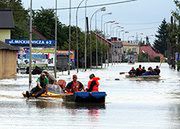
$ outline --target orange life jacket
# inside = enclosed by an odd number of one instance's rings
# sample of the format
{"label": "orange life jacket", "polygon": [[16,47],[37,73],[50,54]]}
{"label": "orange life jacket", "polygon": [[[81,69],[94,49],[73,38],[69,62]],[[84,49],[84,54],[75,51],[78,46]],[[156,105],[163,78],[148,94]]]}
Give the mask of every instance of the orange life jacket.
{"label": "orange life jacket", "polygon": [[87,91],[90,92],[95,92],[99,91],[99,87],[98,89],[99,84],[100,83],[97,81],[101,79],[98,77],[93,77],[90,81],[89,79]]}

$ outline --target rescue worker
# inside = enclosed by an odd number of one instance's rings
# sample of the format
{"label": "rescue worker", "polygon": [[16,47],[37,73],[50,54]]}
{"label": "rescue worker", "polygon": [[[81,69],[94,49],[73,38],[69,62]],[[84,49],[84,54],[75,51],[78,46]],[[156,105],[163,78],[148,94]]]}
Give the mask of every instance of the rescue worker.
{"label": "rescue worker", "polygon": [[89,76],[90,80],[88,82],[88,86],[86,90],[88,92],[98,92],[99,90],[99,84],[98,80],[100,80],[100,78],[99,77],[95,77],[95,76],[96,75],[92,74]]}
{"label": "rescue worker", "polygon": [[26,90],[26,95],[28,98],[32,96],[32,94],[35,94],[35,98],[40,97],[38,96],[42,96],[40,95],[44,93],[47,91],[47,86],[49,83],[49,82],[48,78],[47,78],[45,73],[41,73],[40,77],[38,78],[36,82],[37,82],[37,86],[31,89],[30,93],[27,91]]}
{"label": "rescue worker", "polygon": [[82,83],[79,81],[77,81],[77,75],[73,75],[72,78],[73,80],[67,84],[67,86],[65,88],[65,92],[70,93],[78,92],[83,91],[84,91],[84,87]]}

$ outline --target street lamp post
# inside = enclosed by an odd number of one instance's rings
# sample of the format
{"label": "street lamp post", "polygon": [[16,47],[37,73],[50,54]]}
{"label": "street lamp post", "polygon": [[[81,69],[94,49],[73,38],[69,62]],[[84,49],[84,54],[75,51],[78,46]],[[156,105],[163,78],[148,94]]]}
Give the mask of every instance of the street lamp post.
{"label": "street lamp post", "polygon": [[[111,15],[113,13],[109,12],[111,13],[106,13],[101,15],[101,32],[103,32],[103,17],[106,15]],[[113,23],[115,21],[107,21],[109,22],[105,22],[104,25],[104,34],[105,32],[105,24],[109,23]]]}
{"label": "street lamp post", "polygon": [[31,88],[32,78],[31,72],[32,66],[31,67],[32,61],[32,53],[31,55],[32,51],[32,0],[30,0],[30,28],[29,41],[30,52],[29,65],[29,92]]}
{"label": "street lamp post", "polygon": [[87,69],[87,27],[86,29],[87,22],[86,18],[87,12],[87,7],[86,9],[87,4],[87,1],[89,0],[86,0],[85,3],[85,53],[84,57],[85,61],[85,72]]}
{"label": "street lamp post", "polygon": [[[113,23],[116,21],[107,21],[109,22],[105,22],[104,25],[104,35],[106,39],[106,32],[108,35],[108,27],[106,27],[106,24]],[[107,49],[107,66],[109,66],[109,49]]]}
{"label": "street lamp post", "polygon": [[130,33],[128,31],[122,30],[121,30],[123,33],[123,42],[125,39],[125,37],[124,37],[126,33]]}
{"label": "street lamp post", "polygon": [[71,0],[69,0],[69,37],[68,50],[68,75],[70,75],[70,51],[71,37]]}
{"label": "street lamp post", "polygon": [[[114,44],[111,44],[111,62],[113,66],[113,62],[114,58],[113,59],[114,51]],[[112,26],[115,25],[120,24],[116,22],[116,23],[111,24],[110,27],[110,37],[113,37],[113,32],[112,34],[113,30],[112,32]]]}
{"label": "street lamp post", "polygon": [[128,36],[128,42],[130,38],[134,38],[134,36]]}
{"label": "street lamp post", "polygon": [[[103,7],[97,10],[92,15],[90,19],[90,30],[91,32],[90,32],[90,69],[92,67],[92,37],[91,36],[92,36],[92,32],[91,29],[93,28],[91,26],[92,26],[92,19],[94,15],[95,15],[97,12],[99,12],[99,11],[105,11],[106,9],[105,7]],[[97,40],[96,40],[96,57],[97,57]],[[96,27],[97,25],[96,25],[97,24],[95,19],[95,29],[97,29],[97,27]],[[97,60],[96,60],[96,65],[97,65]],[[97,39],[97,38],[96,39]]]}
{"label": "street lamp post", "polygon": [[79,44],[78,46],[79,42],[78,44],[79,40],[79,36],[78,25],[78,10],[80,6],[83,2],[85,0],[82,0],[79,4],[76,10],[76,50],[77,48],[76,53],[77,51],[76,56],[76,63],[77,67],[76,65],[77,69],[77,74],[79,71]]}
{"label": "street lamp post", "polygon": [[[102,36],[100,36],[103,37],[103,21],[103,17],[107,15],[111,15],[113,13],[109,12],[111,13],[106,13],[101,15],[101,34]],[[102,48],[100,48],[101,50],[101,69],[102,67],[103,59],[102,55],[103,56]],[[103,42],[102,38],[101,38],[101,45]]]}
{"label": "street lamp post", "polygon": [[55,10],[56,8],[55,15],[55,44],[54,57],[54,75],[56,79],[57,75],[56,77],[57,65],[57,0],[55,0]]}
{"label": "street lamp post", "polygon": [[120,24],[116,22],[112,24],[111,23],[110,30],[110,34],[112,38],[114,36],[113,25],[115,25]]}
{"label": "street lamp post", "polygon": [[106,27],[106,24],[113,23],[116,21],[107,21],[109,22],[105,22],[104,25],[104,35],[106,39],[106,33],[108,33],[108,27]]}
{"label": "street lamp post", "polygon": [[[116,36],[120,38],[120,32],[119,32],[119,35],[118,35],[118,29],[123,29],[124,27],[121,26],[117,26],[117,28],[116,28]],[[121,31],[121,30],[120,31]]]}

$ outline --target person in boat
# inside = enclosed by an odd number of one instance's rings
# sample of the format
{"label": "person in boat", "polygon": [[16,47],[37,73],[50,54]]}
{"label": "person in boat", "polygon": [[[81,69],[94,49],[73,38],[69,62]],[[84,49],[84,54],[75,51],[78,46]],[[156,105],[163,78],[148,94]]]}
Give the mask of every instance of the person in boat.
{"label": "person in boat", "polygon": [[99,84],[98,80],[100,80],[100,78],[99,77],[95,77],[95,76],[96,75],[92,74],[89,76],[90,80],[88,82],[88,87],[86,89],[87,92],[98,92],[99,90]]}
{"label": "person in boat", "polygon": [[133,66],[129,72],[128,71],[129,75],[129,76],[133,77],[136,76],[136,71]]}
{"label": "person in boat", "polygon": [[146,72],[146,70],[144,66],[142,68],[142,74]]}
{"label": "person in boat", "polygon": [[27,90],[26,93],[26,95],[28,98],[32,96],[34,94],[35,94],[35,98],[40,97],[38,96],[42,96],[40,95],[46,92],[47,92],[47,86],[49,83],[49,82],[48,78],[47,78],[45,73],[41,73],[40,77],[38,78],[36,82],[37,82],[37,86],[31,89],[30,94]]}
{"label": "person in boat", "polygon": [[48,78],[49,82],[49,84],[57,84],[57,81],[54,76],[51,75],[47,70],[43,70],[42,73],[45,73],[47,78]]}
{"label": "person in boat", "polygon": [[34,70],[32,72],[33,75],[40,74],[42,73],[42,69],[40,67],[36,66],[35,66]]}
{"label": "person in boat", "polygon": [[142,69],[140,64],[139,66],[136,70],[136,76],[141,76],[142,74]]}
{"label": "person in boat", "polygon": [[154,68],[155,75],[159,75],[160,73],[160,71],[159,66],[156,66],[155,70]]}
{"label": "person in boat", "polygon": [[149,67],[147,71],[146,72],[142,74],[142,76],[155,75],[155,73],[153,69],[151,68],[153,67]]}
{"label": "person in boat", "polygon": [[82,83],[79,81],[77,81],[77,75],[73,75],[72,78],[73,80],[67,84],[67,86],[65,88],[65,92],[70,93],[78,92],[83,91],[84,91],[84,87]]}
{"label": "person in boat", "polygon": [[61,89],[62,89],[63,93],[67,92],[66,91],[65,87],[66,89],[66,81],[61,79],[59,81],[58,79],[58,84]]}

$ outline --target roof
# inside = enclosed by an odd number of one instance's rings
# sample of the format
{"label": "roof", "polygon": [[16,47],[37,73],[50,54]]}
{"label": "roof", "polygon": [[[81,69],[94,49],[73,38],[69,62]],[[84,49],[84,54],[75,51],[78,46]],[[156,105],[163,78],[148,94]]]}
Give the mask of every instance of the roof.
{"label": "roof", "polygon": [[103,43],[105,43],[109,45],[113,44],[111,42],[107,40],[103,37],[100,35],[96,33],[94,33],[96,37],[97,37],[103,41]]}
{"label": "roof", "polygon": [[13,14],[11,10],[0,10],[0,29],[13,29],[14,27],[14,25]]}
{"label": "roof", "polygon": [[152,47],[148,45],[143,45],[145,46],[141,46],[140,49],[140,53],[147,53],[150,57],[152,59],[158,56],[160,57],[164,57],[163,56],[162,54],[155,51],[155,49],[154,51]]}
{"label": "roof", "polygon": [[18,48],[5,43],[1,41],[0,42],[0,50],[9,50],[18,51],[19,49]]}

